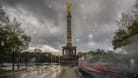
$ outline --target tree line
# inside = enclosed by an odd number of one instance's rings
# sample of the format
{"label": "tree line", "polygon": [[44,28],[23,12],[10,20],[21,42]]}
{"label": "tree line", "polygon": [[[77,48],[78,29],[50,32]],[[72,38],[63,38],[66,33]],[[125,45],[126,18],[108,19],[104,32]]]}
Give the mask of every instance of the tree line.
{"label": "tree line", "polygon": [[121,26],[119,28],[115,33],[113,38],[112,43],[114,47],[114,49],[124,46],[130,44],[127,40],[132,37],[136,35],[138,35],[138,0],[137,0],[133,10],[132,12],[127,14],[128,13],[124,13],[122,14],[122,18],[121,18],[119,22],[118,20],[118,26]]}
{"label": "tree line", "polygon": [[9,18],[3,8],[1,6],[0,11],[0,63],[1,63],[7,60],[9,61],[10,58],[11,60],[11,55],[13,58],[13,52],[15,56],[19,54],[20,54],[21,51],[28,48],[29,44],[30,40],[31,42],[31,37],[25,33],[24,29],[21,28],[21,23],[20,23],[15,19],[17,18],[15,18],[11,20]]}
{"label": "tree line", "polygon": [[30,63],[28,62],[44,63],[45,62],[50,63],[51,61],[54,62],[58,62],[58,56],[54,55],[53,54],[48,52],[44,52],[42,53],[40,49],[34,49],[34,52],[24,51],[24,50],[28,49],[30,41],[31,41],[31,37],[27,34],[26,34],[24,29],[20,26],[22,26],[20,22],[15,18],[14,19],[10,19],[8,15],[6,13],[2,7],[0,9],[0,64],[7,62],[8,63],[17,63],[21,62],[20,63],[26,62]]}

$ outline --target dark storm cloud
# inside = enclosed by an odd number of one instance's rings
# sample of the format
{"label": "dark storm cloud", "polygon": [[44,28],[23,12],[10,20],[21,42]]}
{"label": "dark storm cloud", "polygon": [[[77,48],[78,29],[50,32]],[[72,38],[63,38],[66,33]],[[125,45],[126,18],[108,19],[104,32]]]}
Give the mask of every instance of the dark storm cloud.
{"label": "dark storm cloud", "polygon": [[[112,49],[112,45],[111,41],[112,41],[113,34],[117,28],[116,21],[119,20],[121,13],[124,12],[131,10],[133,3],[134,5],[135,0],[70,0],[72,3],[73,10],[72,11],[72,21],[73,39],[73,43],[79,47],[79,49],[86,50],[101,48],[104,49]],[[63,45],[65,45],[66,31],[66,18],[65,5],[68,0],[1,0],[1,1],[5,7],[9,15],[13,15],[23,23],[23,28],[25,28],[28,34],[32,35],[32,46],[46,44],[58,49]],[[92,37],[88,36],[92,33]]]}
{"label": "dark storm cloud", "polygon": [[27,10],[32,12],[32,14],[36,14],[37,17],[37,15],[42,16],[37,18],[44,18],[42,17],[52,19],[56,19],[57,17],[56,13],[58,13],[56,11],[50,8],[51,2],[52,1],[54,0],[4,0],[4,2],[8,5],[13,7],[17,7],[18,5],[21,6]]}

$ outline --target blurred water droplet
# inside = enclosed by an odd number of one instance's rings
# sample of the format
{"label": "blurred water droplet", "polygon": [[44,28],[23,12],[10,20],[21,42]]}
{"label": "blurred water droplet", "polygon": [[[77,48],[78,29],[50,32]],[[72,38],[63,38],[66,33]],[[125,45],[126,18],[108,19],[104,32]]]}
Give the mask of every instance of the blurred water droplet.
{"label": "blurred water droplet", "polygon": [[1,41],[1,46],[4,46],[5,45],[4,41]]}
{"label": "blurred water droplet", "polygon": [[130,63],[133,64],[135,63],[135,60],[134,59],[130,59]]}
{"label": "blurred water droplet", "polygon": [[81,4],[80,6],[83,10],[85,8],[84,4]]}
{"label": "blurred water droplet", "polygon": [[37,33],[36,29],[35,31],[34,29],[33,34],[36,35]]}
{"label": "blurred water droplet", "polygon": [[52,8],[52,5],[50,4],[47,6],[50,8]]}
{"label": "blurred water droplet", "polygon": [[81,40],[78,38],[75,40],[78,42]]}
{"label": "blurred water droplet", "polygon": [[9,40],[9,36],[8,35],[7,40]]}

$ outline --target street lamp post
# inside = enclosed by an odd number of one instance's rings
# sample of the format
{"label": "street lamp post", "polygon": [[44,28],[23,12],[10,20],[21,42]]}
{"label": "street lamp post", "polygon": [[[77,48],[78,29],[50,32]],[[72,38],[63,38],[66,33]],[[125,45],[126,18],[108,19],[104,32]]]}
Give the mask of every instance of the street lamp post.
{"label": "street lamp post", "polygon": [[28,57],[25,53],[24,58],[24,59],[26,70],[28,69]]}
{"label": "street lamp post", "polygon": [[15,61],[14,62],[15,57],[14,50],[15,52],[15,48],[13,48],[12,55],[12,69],[14,72],[15,68],[14,66],[16,65],[14,65]]}
{"label": "street lamp post", "polygon": [[60,52],[59,54],[59,65],[60,63]]}
{"label": "street lamp post", "polygon": [[52,54],[51,56],[51,66],[52,64]]}

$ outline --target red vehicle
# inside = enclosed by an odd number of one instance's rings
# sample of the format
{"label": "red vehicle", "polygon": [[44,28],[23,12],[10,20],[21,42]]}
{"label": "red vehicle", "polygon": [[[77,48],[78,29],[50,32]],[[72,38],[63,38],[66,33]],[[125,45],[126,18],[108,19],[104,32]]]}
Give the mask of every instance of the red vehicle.
{"label": "red vehicle", "polygon": [[108,53],[106,54],[98,55],[94,57],[84,56],[79,59],[79,70],[82,72],[87,74],[87,75],[89,74],[90,76],[94,76],[94,78],[136,78],[136,77],[138,73],[138,69],[137,65],[133,64],[130,63],[129,60],[130,62],[129,58],[126,58],[125,55],[121,55],[112,53]]}

